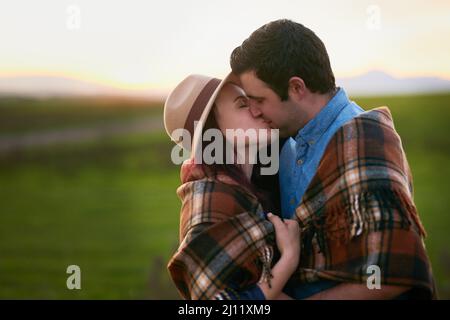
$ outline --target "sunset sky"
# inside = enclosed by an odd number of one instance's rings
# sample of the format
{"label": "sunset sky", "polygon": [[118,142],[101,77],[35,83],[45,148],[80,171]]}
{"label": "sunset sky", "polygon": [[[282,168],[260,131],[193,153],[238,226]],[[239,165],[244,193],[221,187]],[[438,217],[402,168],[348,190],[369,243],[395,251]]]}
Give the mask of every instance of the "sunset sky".
{"label": "sunset sky", "polygon": [[199,73],[220,76],[228,72],[230,52],[249,36],[251,32],[269,21],[281,18],[288,18],[308,26],[323,40],[328,50],[335,73],[341,77],[357,75],[370,70],[382,70],[398,77],[417,76],[435,76],[450,79],[450,1],[377,1],[355,0],[327,1],[317,0],[237,1],[191,0],[187,1],[111,0],[41,0],[37,1],[13,0],[0,0],[0,76],[23,75],[49,75],[70,77],[125,89],[139,89],[166,90],[172,87],[189,73]]}

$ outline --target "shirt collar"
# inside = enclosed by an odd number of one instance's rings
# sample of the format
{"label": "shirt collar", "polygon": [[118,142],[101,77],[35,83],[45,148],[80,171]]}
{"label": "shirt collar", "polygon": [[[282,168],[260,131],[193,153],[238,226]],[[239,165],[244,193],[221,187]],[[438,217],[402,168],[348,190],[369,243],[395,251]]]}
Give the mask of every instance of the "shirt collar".
{"label": "shirt collar", "polygon": [[307,123],[304,127],[300,129],[295,137],[296,141],[302,140],[308,143],[308,144],[312,144],[320,138],[327,130],[345,106],[349,104],[349,100],[347,95],[343,88],[338,88],[337,93],[333,97],[317,115]]}

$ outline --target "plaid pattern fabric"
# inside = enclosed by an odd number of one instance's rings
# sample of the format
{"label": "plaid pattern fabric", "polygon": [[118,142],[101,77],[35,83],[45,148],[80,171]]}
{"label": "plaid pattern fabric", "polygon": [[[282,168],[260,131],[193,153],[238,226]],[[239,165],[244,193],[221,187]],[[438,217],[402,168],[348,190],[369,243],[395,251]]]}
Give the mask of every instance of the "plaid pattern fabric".
{"label": "plaid pattern fabric", "polygon": [[[228,284],[232,281],[237,282],[244,288],[261,280],[267,280],[270,275],[270,265],[273,253],[271,242],[273,238],[273,225],[266,220],[257,198],[226,175],[219,175],[213,178],[206,176],[200,166],[194,164],[190,161],[183,164],[181,171],[181,178],[184,183],[176,190],[182,202],[180,221],[180,246],[169,262],[168,267],[169,273],[183,299],[230,299]],[[235,297],[236,292],[232,292]]]}
{"label": "plaid pattern fabric", "polygon": [[423,241],[425,234],[413,201],[412,178],[399,136],[395,130],[390,112],[385,106],[361,114],[339,129],[329,143],[317,171],[296,211],[296,215],[302,231],[302,249],[299,268],[293,277],[293,281],[312,282],[322,279],[366,284],[369,275],[368,266],[377,265],[381,271],[381,284],[411,286],[413,297],[422,298],[435,298],[434,283],[430,264]]}

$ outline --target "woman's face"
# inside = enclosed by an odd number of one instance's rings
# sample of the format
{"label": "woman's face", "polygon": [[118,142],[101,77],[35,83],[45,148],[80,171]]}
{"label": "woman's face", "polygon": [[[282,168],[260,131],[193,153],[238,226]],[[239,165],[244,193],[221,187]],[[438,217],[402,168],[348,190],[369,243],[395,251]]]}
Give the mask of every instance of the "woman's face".
{"label": "woman's face", "polygon": [[[256,136],[259,137],[260,130],[266,131],[266,136],[270,139],[270,125],[260,117],[256,118],[253,117],[249,109],[247,96],[242,88],[232,83],[226,83],[223,87],[215,101],[216,107],[214,111],[219,128],[225,136],[226,129],[242,129],[245,131],[249,129],[256,129]],[[250,141],[254,143],[258,141]]]}

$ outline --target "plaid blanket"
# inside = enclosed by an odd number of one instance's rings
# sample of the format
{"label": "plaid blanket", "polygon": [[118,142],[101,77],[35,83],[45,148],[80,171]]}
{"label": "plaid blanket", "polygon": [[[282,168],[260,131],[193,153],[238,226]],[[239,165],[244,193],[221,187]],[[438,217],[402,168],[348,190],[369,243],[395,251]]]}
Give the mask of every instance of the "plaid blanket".
{"label": "plaid blanket", "polygon": [[201,166],[195,164],[191,161],[186,161],[181,167],[181,179],[183,183],[176,191],[182,202],[180,221],[180,245],[168,264],[169,273],[183,299],[231,299],[229,292],[233,292],[228,286],[231,282],[240,284],[242,289],[259,281],[270,281],[270,267],[273,254],[273,226],[265,217],[261,206],[256,197],[249,191],[224,174],[219,174],[213,178],[206,175]]}
{"label": "plaid blanket", "polygon": [[422,298],[435,298],[435,291],[430,262],[427,256],[423,239],[425,233],[413,201],[412,178],[399,135],[395,131],[391,114],[385,106],[361,114],[339,129],[329,143],[317,171],[296,211],[296,215],[302,231],[302,249],[299,268],[293,277],[293,281],[312,282],[322,279],[366,284],[369,275],[368,266],[377,265],[381,271],[381,284],[412,286],[411,297]]}

